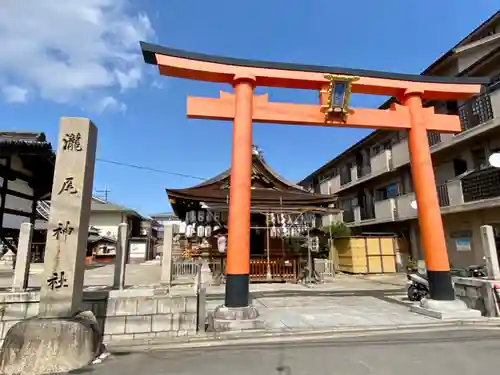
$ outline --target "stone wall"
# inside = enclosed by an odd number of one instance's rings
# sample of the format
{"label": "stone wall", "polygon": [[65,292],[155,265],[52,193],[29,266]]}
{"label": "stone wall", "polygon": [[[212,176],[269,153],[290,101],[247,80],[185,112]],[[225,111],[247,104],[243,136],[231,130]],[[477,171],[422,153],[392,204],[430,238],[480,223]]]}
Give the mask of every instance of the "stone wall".
{"label": "stone wall", "polygon": [[497,308],[497,300],[493,290],[493,284],[498,284],[498,281],[475,278],[453,277],[456,298],[457,297],[465,302],[469,308],[481,311],[483,316],[492,317],[498,317]]}
{"label": "stone wall", "polygon": [[[84,293],[84,302],[81,310],[91,310],[95,314],[104,333],[104,342],[127,339],[140,339],[158,337],[169,337],[195,335],[197,331],[197,296],[193,291],[178,292],[169,295],[165,290],[151,289],[132,289],[121,291],[89,291]],[[39,307],[39,292],[24,292],[20,293],[0,293],[0,339],[2,343],[9,328],[20,320],[37,315]]]}

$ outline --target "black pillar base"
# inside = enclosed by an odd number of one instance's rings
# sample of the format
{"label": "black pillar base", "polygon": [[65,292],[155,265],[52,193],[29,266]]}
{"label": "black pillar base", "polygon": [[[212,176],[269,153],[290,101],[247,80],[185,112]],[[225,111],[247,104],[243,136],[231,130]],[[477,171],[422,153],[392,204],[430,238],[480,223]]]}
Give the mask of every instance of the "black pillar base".
{"label": "black pillar base", "polygon": [[450,271],[435,271],[427,270],[427,275],[429,283],[429,298],[433,300],[444,301],[451,301],[455,299],[455,292],[452,283],[452,279]]}
{"label": "black pillar base", "polygon": [[249,274],[227,274],[226,279],[225,306],[229,308],[234,308],[245,307],[249,305]]}

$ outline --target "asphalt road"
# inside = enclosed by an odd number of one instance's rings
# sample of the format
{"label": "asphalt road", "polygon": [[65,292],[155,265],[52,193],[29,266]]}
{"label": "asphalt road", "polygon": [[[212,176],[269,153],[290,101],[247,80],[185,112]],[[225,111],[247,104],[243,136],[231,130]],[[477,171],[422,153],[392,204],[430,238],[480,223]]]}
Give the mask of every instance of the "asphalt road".
{"label": "asphalt road", "polygon": [[249,346],[237,346],[161,351],[154,351],[142,353],[125,353],[117,354],[101,363],[80,372],[96,375],[138,375],[142,374],[211,375],[282,374],[286,375],[313,374],[318,375],[329,374],[356,375],[360,374],[409,375],[435,374],[444,375],[464,375],[488,373],[500,367],[500,330],[477,330],[466,329],[446,331],[336,339],[312,342],[298,342],[291,344],[265,344]]}

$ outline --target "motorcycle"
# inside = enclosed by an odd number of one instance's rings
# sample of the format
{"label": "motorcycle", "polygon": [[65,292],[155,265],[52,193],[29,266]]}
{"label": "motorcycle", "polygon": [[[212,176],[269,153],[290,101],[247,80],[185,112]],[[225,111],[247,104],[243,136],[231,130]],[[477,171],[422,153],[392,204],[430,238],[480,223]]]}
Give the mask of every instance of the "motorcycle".
{"label": "motorcycle", "polygon": [[487,273],[486,266],[480,265],[475,265],[467,267],[467,270],[469,274],[469,277],[480,278],[486,277],[487,275]]}
{"label": "motorcycle", "polygon": [[[425,298],[429,295],[429,283],[426,275],[419,273],[414,273],[412,274],[407,274],[407,296],[410,301],[416,302],[420,301]],[[483,278],[487,276],[486,266],[474,265],[467,267],[464,271],[466,272],[461,276],[476,278]]]}
{"label": "motorcycle", "polygon": [[428,296],[429,292],[429,283],[427,278],[424,274],[414,273],[412,274],[407,274],[407,296],[409,300],[414,302],[416,301],[420,301]]}

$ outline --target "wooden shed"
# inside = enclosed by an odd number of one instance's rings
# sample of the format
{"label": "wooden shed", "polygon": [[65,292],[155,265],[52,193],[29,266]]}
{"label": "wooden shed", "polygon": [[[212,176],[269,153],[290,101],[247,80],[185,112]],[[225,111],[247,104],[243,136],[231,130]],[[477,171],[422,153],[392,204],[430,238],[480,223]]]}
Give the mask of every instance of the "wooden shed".
{"label": "wooden shed", "polygon": [[405,240],[392,236],[357,236],[355,237],[337,238],[334,242],[334,256],[337,266],[337,270],[343,272],[359,274],[370,274],[393,273],[397,272],[397,255],[400,249],[405,245],[400,243]]}

